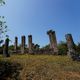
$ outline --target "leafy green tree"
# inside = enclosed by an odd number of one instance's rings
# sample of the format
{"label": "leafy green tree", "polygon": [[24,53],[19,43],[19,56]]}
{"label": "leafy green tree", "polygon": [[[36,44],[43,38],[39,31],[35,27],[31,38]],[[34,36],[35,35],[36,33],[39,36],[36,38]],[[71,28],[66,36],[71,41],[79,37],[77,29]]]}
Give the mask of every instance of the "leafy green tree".
{"label": "leafy green tree", "polygon": [[40,46],[41,45],[36,44],[34,47],[34,49],[39,50]]}
{"label": "leafy green tree", "polygon": [[62,41],[60,41],[60,43],[58,45],[58,51],[59,49],[58,54],[61,55],[66,55],[68,50],[66,42]]}

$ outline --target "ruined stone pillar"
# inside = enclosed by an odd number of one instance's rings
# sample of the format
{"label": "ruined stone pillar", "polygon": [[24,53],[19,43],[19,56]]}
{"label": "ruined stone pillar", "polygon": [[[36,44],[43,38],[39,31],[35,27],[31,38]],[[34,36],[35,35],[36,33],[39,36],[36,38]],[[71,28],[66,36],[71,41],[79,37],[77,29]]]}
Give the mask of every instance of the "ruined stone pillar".
{"label": "ruined stone pillar", "polygon": [[75,53],[75,45],[71,34],[67,34],[65,35],[67,44],[68,50],[68,55],[72,54],[70,53]]}
{"label": "ruined stone pillar", "polygon": [[21,52],[22,54],[25,53],[25,36],[22,36],[21,39]]}
{"label": "ruined stone pillar", "polygon": [[15,39],[14,49],[17,53],[18,42],[18,38],[16,36]]}
{"label": "ruined stone pillar", "polygon": [[9,44],[9,40],[8,37],[5,41],[5,43],[3,47],[3,56],[6,57],[10,57],[9,50],[8,51]]}
{"label": "ruined stone pillar", "polygon": [[29,53],[30,53],[34,52],[32,50],[33,47],[32,42],[32,35],[28,35],[28,43]]}
{"label": "ruined stone pillar", "polygon": [[57,43],[55,31],[50,30],[46,33],[49,35],[50,43],[50,49],[53,49],[54,51],[54,53],[58,53]]}

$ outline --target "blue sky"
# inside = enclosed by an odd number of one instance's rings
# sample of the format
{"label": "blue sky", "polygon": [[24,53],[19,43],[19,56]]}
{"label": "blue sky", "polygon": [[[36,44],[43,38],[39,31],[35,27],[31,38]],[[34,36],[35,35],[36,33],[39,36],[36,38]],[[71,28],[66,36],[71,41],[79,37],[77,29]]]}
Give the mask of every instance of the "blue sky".
{"label": "blue sky", "polygon": [[63,40],[64,42],[65,40],[65,34],[67,33],[71,33],[73,36],[73,40],[74,38],[75,43],[80,42],[80,33],[79,35],[80,31],[80,0],[6,0],[6,5],[5,5],[1,7],[0,8],[0,14],[1,16],[5,16],[6,21],[8,26],[9,31],[8,32],[8,36],[9,34],[11,41],[12,39],[12,43],[9,44],[13,44],[14,42],[14,38],[16,35],[19,39],[19,43],[21,43],[21,36],[24,35],[26,36],[26,44],[28,43],[28,38],[27,36],[30,34],[32,34],[33,38],[33,42],[36,44],[37,43],[42,46],[43,46],[49,43],[49,39],[47,34],[45,33],[50,29],[54,30],[56,31],[56,35],[57,39],[58,42]]}

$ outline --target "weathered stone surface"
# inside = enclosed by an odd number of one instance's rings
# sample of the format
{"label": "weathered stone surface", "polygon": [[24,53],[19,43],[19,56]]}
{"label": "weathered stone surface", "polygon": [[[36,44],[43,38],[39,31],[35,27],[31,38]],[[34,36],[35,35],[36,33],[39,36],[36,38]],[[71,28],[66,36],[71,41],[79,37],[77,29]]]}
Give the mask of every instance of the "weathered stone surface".
{"label": "weathered stone surface", "polygon": [[58,53],[57,43],[55,31],[50,30],[46,33],[49,35],[50,43],[50,49],[53,49],[54,51],[54,53]]}
{"label": "weathered stone surface", "polygon": [[76,53],[75,50],[75,45],[71,34],[67,34],[65,35],[67,44],[68,50],[68,55],[72,55]]}
{"label": "weathered stone surface", "polygon": [[28,35],[28,43],[29,53],[33,53],[33,49],[32,51],[33,47],[32,40],[32,35]]}
{"label": "weathered stone surface", "polygon": [[19,38],[15,37],[14,49],[17,53],[17,51],[18,47],[17,49],[18,45],[18,39]]}
{"label": "weathered stone surface", "polygon": [[26,40],[25,36],[22,36],[21,39],[21,52],[22,54],[25,53],[25,42],[26,44],[25,40],[26,42],[25,38]]}
{"label": "weathered stone surface", "polygon": [[3,47],[3,56],[6,57],[10,57],[9,50],[8,51],[9,44],[9,40],[8,37],[5,41],[5,43]]}

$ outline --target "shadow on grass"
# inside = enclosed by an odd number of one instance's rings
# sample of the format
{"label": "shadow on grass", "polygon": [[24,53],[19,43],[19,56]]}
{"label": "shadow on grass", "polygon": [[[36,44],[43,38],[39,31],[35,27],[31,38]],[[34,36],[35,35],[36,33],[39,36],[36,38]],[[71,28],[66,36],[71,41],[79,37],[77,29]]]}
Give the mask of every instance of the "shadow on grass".
{"label": "shadow on grass", "polygon": [[23,69],[22,68],[20,64],[15,62],[13,63],[6,61],[0,61],[0,80],[20,80],[19,73],[21,72],[19,71]]}

